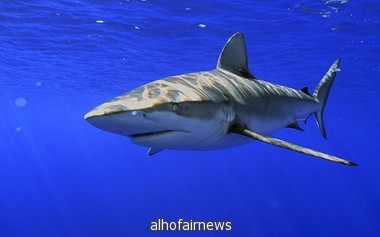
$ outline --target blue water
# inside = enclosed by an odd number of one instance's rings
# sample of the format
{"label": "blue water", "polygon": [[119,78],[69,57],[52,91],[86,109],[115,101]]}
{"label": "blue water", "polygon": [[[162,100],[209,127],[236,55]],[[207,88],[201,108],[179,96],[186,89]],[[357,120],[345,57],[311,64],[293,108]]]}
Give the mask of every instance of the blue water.
{"label": "blue water", "polygon": [[[85,1],[46,1],[33,0],[29,1],[1,1],[0,9],[0,236],[182,236],[379,236],[380,230],[380,92],[380,6],[378,1],[331,1],[327,5],[322,1],[244,1],[240,0],[194,1]],[[312,119],[304,126],[306,133],[288,129],[275,133],[276,137],[342,157],[359,163],[359,167],[349,167],[313,158],[258,142],[225,150],[204,152],[164,151],[152,157],[146,155],[147,149],[133,144],[126,138],[96,129],[83,119],[83,115],[95,106],[145,83],[172,75],[213,69],[221,49],[228,38],[237,31],[244,32],[248,48],[250,69],[255,76],[263,80],[299,89],[307,85],[312,91],[334,60],[340,56],[342,62],[325,111],[325,120],[328,139],[323,139]],[[150,223],[159,218],[167,220],[232,221],[232,232],[150,232]]]}

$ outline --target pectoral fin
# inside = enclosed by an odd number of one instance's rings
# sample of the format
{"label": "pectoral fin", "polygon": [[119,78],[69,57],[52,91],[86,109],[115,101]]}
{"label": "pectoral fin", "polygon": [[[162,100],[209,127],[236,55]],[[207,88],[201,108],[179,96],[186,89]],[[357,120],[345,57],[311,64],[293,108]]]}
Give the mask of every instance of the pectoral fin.
{"label": "pectoral fin", "polygon": [[150,149],[149,147],[148,154],[150,156],[154,155],[162,151],[163,150],[165,150],[163,148],[159,148],[151,147]]}
{"label": "pectoral fin", "polygon": [[287,149],[302,153],[327,160],[347,165],[352,166],[357,166],[357,164],[334,156],[317,151],[297,145],[278,139],[269,137],[262,135],[238,125],[233,125],[235,126],[231,127],[230,132],[238,133],[243,135],[247,137],[262,141],[263,142],[277,146]]}

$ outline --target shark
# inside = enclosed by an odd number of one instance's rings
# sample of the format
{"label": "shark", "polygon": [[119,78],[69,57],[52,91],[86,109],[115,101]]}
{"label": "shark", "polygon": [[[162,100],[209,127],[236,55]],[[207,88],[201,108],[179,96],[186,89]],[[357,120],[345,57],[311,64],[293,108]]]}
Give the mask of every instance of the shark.
{"label": "shark", "polygon": [[299,124],[300,120],[305,122],[314,114],[322,136],[326,139],[326,132],[323,117],[325,107],[329,93],[339,68],[340,58],[335,61],[321,80],[312,94],[305,88],[298,90],[257,79],[249,70],[246,45],[243,33],[239,32],[229,38],[218,58],[217,66],[214,70],[197,72],[169,77],[146,84],[102,104],[89,111],[84,117],[89,123],[98,128],[109,132],[129,137],[133,143],[150,148],[147,155],[153,155],[166,149],[175,150],[211,150],[222,149],[242,145],[254,141],[259,141],[319,158],[355,167],[356,163],[328,154],[272,137],[270,135],[284,128],[291,128],[303,131]]}

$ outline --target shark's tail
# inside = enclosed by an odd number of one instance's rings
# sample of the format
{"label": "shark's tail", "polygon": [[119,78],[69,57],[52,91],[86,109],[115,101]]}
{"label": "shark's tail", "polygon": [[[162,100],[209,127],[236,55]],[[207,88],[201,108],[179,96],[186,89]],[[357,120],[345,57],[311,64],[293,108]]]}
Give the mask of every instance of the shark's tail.
{"label": "shark's tail", "polygon": [[330,90],[334,81],[336,74],[336,72],[340,71],[339,67],[340,61],[340,59],[337,59],[332,65],[328,71],[319,83],[315,90],[312,96],[318,100],[320,104],[320,108],[315,114],[318,126],[323,137],[326,138],[326,133],[324,124],[323,115],[324,110]]}

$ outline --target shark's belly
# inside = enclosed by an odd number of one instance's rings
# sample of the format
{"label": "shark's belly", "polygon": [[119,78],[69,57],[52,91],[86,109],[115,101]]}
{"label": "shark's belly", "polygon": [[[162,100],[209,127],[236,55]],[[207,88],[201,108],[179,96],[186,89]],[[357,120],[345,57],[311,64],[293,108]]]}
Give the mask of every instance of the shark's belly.
{"label": "shark's belly", "polygon": [[190,135],[186,135],[181,138],[180,136],[176,135],[176,142],[174,140],[166,145],[166,149],[177,150],[215,150],[233,147],[242,145],[255,141],[239,134],[232,134],[234,133],[228,134],[227,132],[219,135],[214,133],[214,136],[205,137],[201,137],[197,136],[197,137]]}

